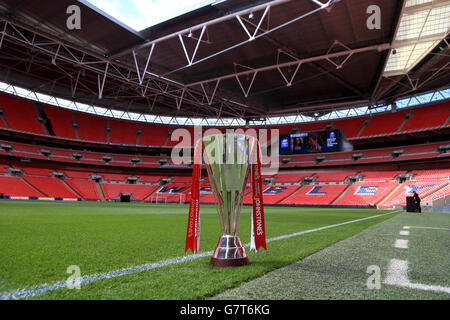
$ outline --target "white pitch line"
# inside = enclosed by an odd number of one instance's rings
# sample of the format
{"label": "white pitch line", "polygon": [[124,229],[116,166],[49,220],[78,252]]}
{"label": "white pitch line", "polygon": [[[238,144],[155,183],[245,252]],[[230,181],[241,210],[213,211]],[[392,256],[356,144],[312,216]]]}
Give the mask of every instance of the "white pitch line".
{"label": "white pitch line", "polygon": [[410,235],[410,231],[405,231],[403,230],[398,233],[401,235],[406,236]]}
{"label": "white pitch line", "polygon": [[394,247],[397,248],[404,249],[408,249],[409,245],[409,241],[404,239],[397,239],[395,242]]}
{"label": "white pitch line", "polygon": [[404,229],[416,228],[417,229],[426,229],[439,230],[443,230],[450,231],[450,228],[431,227],[415,226],[405,226]]}
{"label": "white pitch line", "polygon": [[408,261],[402,260],[392,259],[389,264],[387,272],[387,276],[383,284],[391,285],[408,288],[421,290],[425,291],[442,292],[450,294],[450,287],[446,287],[440,286],[415,283],[410,282],[407,275],[408,271]]}
{"label": "white pitch line", "polygon": [[[87,283],[99,280],[117,277],[133,273],[149,270],[166,266],[173,264],[194,260],[212,255],[214,251],[207,251],[209,252],[200,253],[178,257],[161,261],[117,270],[106,273],[83,276],[80,281],[80,284]],[[47,284],[36,285],[26,288],[17,289],[13,291],[9,292],[0,293],[0,300],[19,299],[34,296],[45,292],[67,287],[68,283],[65,281],[60,281]],[[299,232],[272,238],[265,241],[268,243],[274,241],[281,240],[309,233],[358,222],[396,213],[403,210],[397,210],[391,212],[345,222]],[[249,247],[251,243],[247,243],[243,247]]]}

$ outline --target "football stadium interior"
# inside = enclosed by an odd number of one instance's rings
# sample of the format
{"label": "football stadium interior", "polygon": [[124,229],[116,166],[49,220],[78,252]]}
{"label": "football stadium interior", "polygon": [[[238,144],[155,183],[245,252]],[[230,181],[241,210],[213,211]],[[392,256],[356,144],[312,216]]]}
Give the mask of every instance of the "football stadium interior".
{"label": "football stadium interior", "polygon": [[[302,221],[292,220],[296,212],[317,212],[317,217],[337,214],[335,220],[323,220],[325,225],[343,223],[376,214],[392,213],[392,219],[404,219],[407,198],[416,191],[421,199],[422,213],[436,216],[440,221],[430,227],[446,229],[440,238],[448,244],[450,197],[450,0],[248,0],[206,1],[204,5],[168,20],[138,31],[99,9],[89,1],[27,1],[1,0],[0,5],[0,195],[2,233],[13,238],[1,240],[25,254],[29,249],[17,245],[11,215],[40,209],[92,206],[100,215],[114,209],[177,212],[181,244],[158,242],[159,250],[170,247],[167,252],[132,260],[128,255],[113,263],[93,259],[81,269],[91,275],[181,256],[192,187],[192,157],[196,138],[209,131],[222,132],[232,129],[242,132],[255,132],[267,154],[277,155],[262,164],[263,199],[267,209],[267,229],[271,226],[270,215],[286,215],[273,237],[297,231],[289,222],[299,223],[299,230],[308,230],[315,224],[301,226]],[[1,269],[0,298],[25,298],[198,299],[209,297],[232,299],[232,287],[242,299],[253,299],[242,286],[253,286],[249,280],[294,263],[308,263],[301,259],[360,232],[381,226],[377,217],[372,224],[349,230],[327,242],[316,241],[318,247],[298,254],[289,246],[286,260],[272,257],[277,262],[256,270],[242,272],[235,282],[224,282],[181,292],[168,289],[157,293],[128,289],[114,295],[107,293],[107,284],[85,291],[61,291],[51,289],[40,295],[30,288],[64,279],[67,267],[36,279],[14,275],[12,269]],[[395,287],[397,291],[373,296],[361,294],[356,299],[449,298],[449,252],[438,262],[444,266],[434,284],[447,290],[437,291]],[[297,145],[297,139],[325,133],[325,140],[336,139],[336,148],[313,149],[310,145]],[[205,169],[200,179],[200,202],[206,206],[215,204],[215,196]],[[172,154],[180,142],[179,132],[188,135],[183,156],[190,159],[180,163]],[[324,287],[317,295],[297,292],[291,298],[347,298],[343,293],[329,296]],[[242,198],[245,217],[253,198],[249,181]],[[51,221],[34,220],[30,213],[29,221],[22,221],[24,229],[42,222],[51,233]],[[71,25],[72,13],[81,17],[79,26]],[[6,214],[13,204],[19,206],[17,213]],[[29,264],[19,259],[16,263],[25,270]],[[33,240],[45,243],[46,235],[39,235]],[[268,293],[267,299],[289,298]],[[211,232],[211,246],[215,244],[217,233]],[[249,258],[258,262],[263,252]],[[170,279],[161,278],[160,283],[171,284]],[[79,12],[67,10],[74,3]],[[115,224],[117,235],[123,236]]]}

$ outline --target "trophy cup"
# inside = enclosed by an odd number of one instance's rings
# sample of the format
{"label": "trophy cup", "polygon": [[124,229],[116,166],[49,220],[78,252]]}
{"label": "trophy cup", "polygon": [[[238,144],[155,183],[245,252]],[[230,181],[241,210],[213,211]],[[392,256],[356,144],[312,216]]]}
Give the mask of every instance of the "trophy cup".
{"label": "trophy cup", "polygon": [[244,192],[247,182],[248,174],[250,170],[250,157],[252,149],[254,150],[254,138],[244,135],[227,133],[223,135],[215,135],[204,137],[203,142],[205,149],[208,176],[215,200],[222,227],[222,235],[219,239],[217,246],[211,259],[210,264],[216,266],[238,266],[250,264],[237,233],[237,228]]}
{"label": "trophy cup", "polygon": [[237,230],[240,213],[248,178],[250,173],[252,177],[253,202],[252,223],[252,249],[258,250],[261,245],[266,250],[265,238],[264,215],[262,199],[259,149],[259,145],[256,138],[246,135],[226,132],[226,134],[209,135],[196,142],[192,190],[186,242],[186,250],[191,249],[194,253],[198,252],[200,232],[199,197],[199,182],[201,161],[200,156],[202,148],[209,179],[222,229],[222,233],[211,259],[210,264],[217,267],[240,266],[249,264],[249,260],[237,234]]}

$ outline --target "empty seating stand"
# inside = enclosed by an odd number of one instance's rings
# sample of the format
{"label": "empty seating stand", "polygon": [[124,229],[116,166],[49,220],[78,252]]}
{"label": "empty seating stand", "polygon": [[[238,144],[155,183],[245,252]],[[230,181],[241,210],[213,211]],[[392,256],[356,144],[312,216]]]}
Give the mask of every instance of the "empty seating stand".
{"label": "empty seating stand", "polygon": [[117,184],[109,183],[101,183],[100,185],[106,200],[118,199],[122,193],[125,194],[131,194],[133,200],[139,201],[143,201],[147,197],[153,193],[158,188],[158,186],[138,184],[133,184],[115,183]]}
{"label": "empty seating stand", "polygon": [[426,107],[422,107],[414,108],[412,117],[410,117],[400,131],[412,131],[423,130],[427,128],[434,128],[438,127],[443,126],[446,121],[450,115],[450,102],[447,101],[441,104],[434,105]]}
{"label": "empty seating stand", "polygon": [[311,176],[314,174],[313,172],[309,173],[297,173],[293,172],[291,173],[280,173],[275,176],[275,178],[274,182],[278,184],[279,183],[297,183],[301,182],[303,178]]}
{"label": "empty seating stand", "polygon": [[337,205],[375,205],[379,203],[385,197],[398,185],[398,181],[375,181],[369,182],[363,181],[361,182],[357,182],[351,185],[351,187],[345,192],[346,193],[333,204]]}
{"label": "empty seating stand", "polygon": [[142,128],[142,133],[139,140],[139,145],[163,146],[166,141],[168,132],[169,132],[171,127],[169,126],[149,124],[144,124]]}
{"label": "empty seating stand", "polygon": [[449,179],[450,177],[450,169],[441,169],[429,170],[425,169],[423,170],[413,170],[412,173],[415,177],[414,180],[426,180]]}
{"label": "empty seating stand", "polygon": [[416,191],[420,197],[420,198],[424,198],[430,195],[435,191],[439,190],[444,186],[448,184],[448,182],[443,180],[421,180],[423,181],[415,180],[410,180],[402,184],[399,189],[394,192],[386,201],[381,204],[380,208],[385,208],[397,206],[402,206],[406,205],[406,197],[412,195],[413,191]]}
{"label": "empty seating stand", "polygon": [[281,204],[300,205],[330,205],[347,187],[347,185],[305,185],[299,190],[297,192],[281,202]]}
{"label": "empty seating stand", "polygon": [[404,121],[404,118],[408,111],[400,111],[393,113],[386,113],[378,115],[374,115],[370,120],[370,122],[363,130],[360,136],[370,136],[386,134],[395,133],[400,127]]}
{"label": "empty seating stand", "polygon": [[73,139],[77,139],[76,131],[73,125],[72,111],[56,107],[53,107],[45,105],[44,108],[46,115],[50,122],[54,132],[55,136]]}
{"label": "empty seating stand", "polygon": [[9,128],[22,131],[26,131],[39,134],[46,134],[42,126],[38,121],[38,116],[33,106],[31,101],[15,97],[9,96],[5,94],[0,94],[0,110],[3,110],[3,116],[7,123]]}
{"label": "empty seating stand", "polygon": [[78,112],[74,114],[75,121],[79,135],[79,139],[87,141],[95,141],[103,143],[107,143],[107,130],[106,132],[107,124],[107,119],[103,117]]}
{"label": "empty seating stand", "polygon": [[[285,185],[279,186],[281,185],[272,185],[268,186],[263,186],[263,200],[265,204],[277,204],[282,200],[288,197],[298,189],[301,187],[299,186]],[[244,198],[244,204],[251,204],[253,200],[252,195],[251,188],[247,189],[248,194]]]}
{"label": "empty seating stand", "polygon": [[137,143],[138,132],[140,125],[139,123],[135,122],[121,120],[109,119],[109,125],[111,130],[110,133],[110,138],[109,143],[125,144],[136,145]]}
{"label": "empty seating stand", "polygon": [[356,175],[356,171],[339,171],[341,172],[336,171],[332,172],[317,172],[315,175],[316,179],[315,182],[344,182],[344,181],[348,176],[352,176]]}
{"label": "empty seating stand", "polygon": [[422,199],[422,202],[431,202],[435,200],[439,199],[446,196],[450,194],[450,182],[447,182],[447,184],[437,191]]}
{"label": "empty seating stand", "polygon": [[4,196],[17,197],[22,197],[26,198],[31,197],[40,197],[44,196],[43,194],[34,189],[26,183],[19,177],[5,176],[0,176],[0,193],[4,193]]}
{"label": "empty seating stand", "polygon": [[385,170],[383,171],[364,171],[359,173],[360,176],[362,176],[364,181],[385,181],[392,180],[399,174],[403,174],[407,172],[405,171],[389,170]]}
{"label": "empty seating stand", "polygon": [[[189,126],[174,127],[169,125],[149,124],[103,117],[47,105],[43,105],[45,115],[54,131],[55,136],[66,138],[107,143],[132,144],[160,146],[166,145],[171,147],[177,143],[168,137],[168,133],[178,128],[183,128],[193,134],[193,128]],[[346,137],[351,139],[384,134],[390,134],[437,128],[450,124],[448,120],[450,113],[449,101],[433,105],[404,109],[391,113],[374,114],[367,125],[362,124],[369,118],[365,116],[339,120],[282,125],[275,128],[280,130],[280,134],[287,134],[294,128],[298,128],[302,131],[312,131],[330,128],[343,130]],[[35,102],[5,94],[0,94],[0,110],[3,110],[3,117],[6,121],[10,129],[42,134],[50,134],[43,123],[39,123],[38,119],[44,120],[33,105]],[[411,112],[409,119],[404,117]],[[5,126],[0,120],[0,127]]]}
{"label": "empty seating stand", "polygon": [[75,192],[80,195],[86,200],[100,200],[100,195],[99,195],[95,181],[91,180],[80,179],[66,178],[65,181]]}
{"label": "empty seating stand", "polygon": [[68,198],[75,199],[79,197],[68,189],[65,185],[60,179],[51,177],[33,176],[29,176],[25,175],[23,177],[26,181],[32,185],[47,197],[64,198]]}

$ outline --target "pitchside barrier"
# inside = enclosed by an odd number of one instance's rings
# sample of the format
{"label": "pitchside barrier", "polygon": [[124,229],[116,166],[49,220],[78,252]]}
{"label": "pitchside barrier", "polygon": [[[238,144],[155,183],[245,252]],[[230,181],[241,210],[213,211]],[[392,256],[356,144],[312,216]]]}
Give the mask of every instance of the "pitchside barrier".
{"label": "pitchside barrier", "polygon": [[37,197],[29,196],[31,197],[19,196],[12,196],[4,195],[1,199],[20,200],[33,200],[52,201],[72,201],[70,202],[82,201],[82,199],[80,198],[71,198],[51,197]]}

